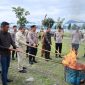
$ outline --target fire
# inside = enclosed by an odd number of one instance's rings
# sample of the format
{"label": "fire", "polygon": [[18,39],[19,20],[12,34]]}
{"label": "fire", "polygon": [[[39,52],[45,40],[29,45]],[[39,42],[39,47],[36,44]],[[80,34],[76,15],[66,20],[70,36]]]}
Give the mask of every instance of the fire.
{"label": "fire", "polygon": [[70,51],[70,53],[66,55],[63,61],[62,62],[64,65],[69,67],[74,68],[76,66],[77,60],[76,58],[77,56],[74,50]]}
{"label": "fire", "polygon": [[85,70],[85,64],[82,64],[77,62],[77,57],[76,59],[77,56],[75,51],[73,50],[71,51],[70,52],[70,53],[66,55],[63,61],[62,62],[63,65],[69,67],[73,69],[80,70]]}

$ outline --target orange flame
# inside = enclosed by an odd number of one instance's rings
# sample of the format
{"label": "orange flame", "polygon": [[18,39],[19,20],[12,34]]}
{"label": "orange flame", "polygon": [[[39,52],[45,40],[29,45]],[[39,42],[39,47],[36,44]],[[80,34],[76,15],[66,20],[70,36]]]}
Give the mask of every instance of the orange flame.
{"label": "orange flame", "polygon": [[70,51],[70,53],[66,55],[63,61],[62,62],[64,65],[69,67],[74,68],[76,66],[77,60],[76,58],[77,56],[74,50]]}
{"label": "orange flame", "polygon": [[85,70],[85,64],[78,63],[76,58],[77,56],[75,51],[73,50],[71,51],[70,52],[70,53],[66,55],[63,61],[62,62],[63,65],[69,67],[73,69],[80,70]]}

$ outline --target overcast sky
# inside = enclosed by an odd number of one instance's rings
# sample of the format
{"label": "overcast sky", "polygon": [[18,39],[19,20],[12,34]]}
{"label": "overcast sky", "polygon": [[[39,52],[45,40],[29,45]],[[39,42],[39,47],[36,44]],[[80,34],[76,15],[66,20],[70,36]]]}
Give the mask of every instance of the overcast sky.
{"label": "overcast sky", "polygon": [[30,12],[30,15],[26,18],[30,21],[35,22],[42,22],[40,21],[44,18],[45,14],[49,15],[46,17],[51,17],[55,20],[57,20],[58,17],[66,18],[66,20],[73,19],[84,20],[85,22],[84,18],[85,20],[85,0],[0,0],[0,21],[3,21],[16,22],[16,20],[17,20],[15,15],[13,11],[12,13],[12,7],[15,7],[20,6],[24,8]]}

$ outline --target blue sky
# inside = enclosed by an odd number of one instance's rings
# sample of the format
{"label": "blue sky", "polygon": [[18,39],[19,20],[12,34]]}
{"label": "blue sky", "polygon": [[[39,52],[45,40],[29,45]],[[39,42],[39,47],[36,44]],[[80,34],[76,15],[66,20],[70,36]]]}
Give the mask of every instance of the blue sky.
{"label": "blue sky", "polygon": [[83,20],[85,21],[84,18],[85,20],[85,0],[0,0],[0,21],[16,22],[16,20],[17,20],[15,15],[13,11],[12,13],[12,7],[15,7],[20,6],[24,8],[30,12],[30,14],[27,18],[28,20],[34,22],[39,22],[39,24],[44,17],[46,13],[48,16],[46,17],[51,17],[55,20],[56,20],[59,18],[57,17],[66,18],[66,20],[72,19]]}

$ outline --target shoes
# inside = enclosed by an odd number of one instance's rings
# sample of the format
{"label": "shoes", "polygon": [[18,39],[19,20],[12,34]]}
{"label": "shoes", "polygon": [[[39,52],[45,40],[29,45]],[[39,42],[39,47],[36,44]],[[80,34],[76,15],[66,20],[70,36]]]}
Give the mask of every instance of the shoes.
{"label": "shoes", "polygon": [[27,73],[27,71],[25,70],[19,70],[20,73]]}
{"label": "shoes", "polygon": [[52,58],[47,58],[50,60],[52,60]]}
{"label": "shoes", "polygon": [[46,58],[46,60],[52,60],[52,58],[48,57],[50,58]]}
{"label": "shoes", "polygon": [[35,63],[37,63],[37,61],[32,61]]}
{"label": "shoes", "polygon": [[7,83],[8,81],[9,83],[14,81],[10,79],[7,79]]}
{"label": "shoes", "polygon": [[23,66],[23,70],[28,68],[24,67]]}
{"label": "shoes", "polygon": [[29,61],[29,65],[30,63],[31,65],[38,62],[34,60],[35,61]]}

